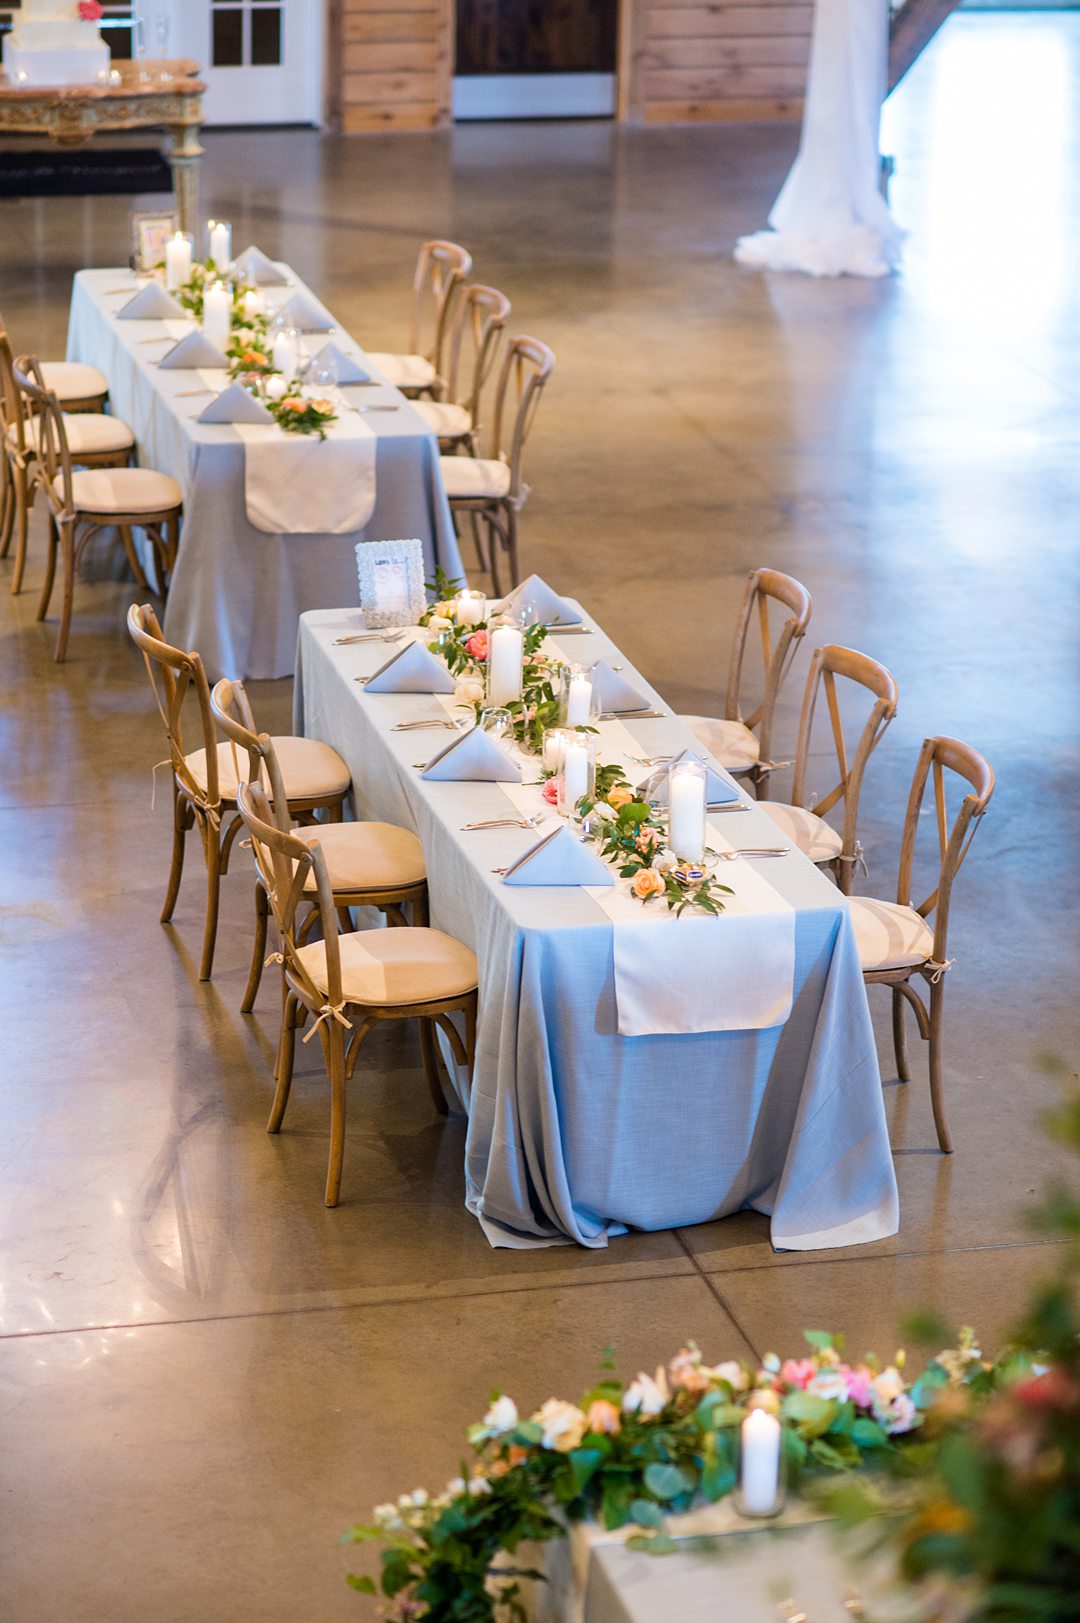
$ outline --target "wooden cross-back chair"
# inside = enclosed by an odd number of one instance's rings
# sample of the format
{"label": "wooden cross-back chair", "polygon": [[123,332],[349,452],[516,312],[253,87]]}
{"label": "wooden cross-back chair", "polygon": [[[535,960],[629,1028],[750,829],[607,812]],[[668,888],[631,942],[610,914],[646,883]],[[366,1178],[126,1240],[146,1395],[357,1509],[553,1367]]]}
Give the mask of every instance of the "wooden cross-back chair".
{"label": "wooden cross-back chair", "polygon": [[[182,877],[187,834],[194,825],[199,830],[207,872],[207,898],[200,980],[211,978],[217,933],[221,876],[227,872],[232,849],[240,827],[235,798],[237,785],[246,774],[230,742],[218,742],[208,680],[199,654],[168,645],[151,605],[131,605],[127,619],[129,632],[143,656],[154,697],[169,743],[173,785],[173,841],[171,867],[160,921],[167,924],[173,916]],[[276,738],[279,753],[284,756],[284,778],[290,812],[299,819],[313,820],[315,810],[325,810],[330,820],[339,823],[351,780],[346,764],[329,747],[313,740]],[[184,737],[185,714],[196,718],[201,746],[192,751]]]}
{"label": "wooden cross-back chair", "polygon": [[[792,802],[763,802],[764,811],[812,861],[831,868],[843,893],[851,894],[853,869],[863,856],[856,829],[864,775],[870,757],[897,712],[898,688],[890,672],[877,661],[857,651],[837,645],[828,645],[814,649],[801,712],[796,749]],[[839,780],[825,795],[816,798],[808,795],[808,780],[812,769],[811,742],[819,695],[824,690]],[[838,678],[867,689],[875,698],[849,761],[837,688]],[[843,832],[838,832],[823,819],[839,802],[843,801]]]}
{"label": "wooden cross-back chair", "polygon": [[[29,517],[40,481],[38,452],[42,430],[41,414],[30,410],[28,398],[17,382],[11,342],[0,317],[0,504],[0,557],[7,557],[13,536],[17,542],[10,590],[15,595],[21,590],[26,561]],[[72,462],[83,468],[127,467],[134,450],[134,435],[125,422],[99,411],[70,412],[58,392],[54,389],[63,411],[64,429]],[[37,361],[37,374],[50,389],[48,364]],[[130,560],[132,553],[130,536],[125,543]]]}
{"label": "wooden cross-back chair", "polygon": [[[753,570],[747,579],[733,642],[723,718],[684,715],[681,719],[721,765],[737,776],[747,776],[753,783],[759,799],[768,799],[770,773],[789,763],[772,760],[772,735],[776,703],[812,614],[812,599],[806,588],[795,578],[767,567]],[[763,696],[760,704],[748,714],[744,714],[742,698],[748,648],[756,624],[763,668]],[[769,604],[777,603],[788,612],[777,632],[773,631]]]}
{"label": "wooden cross-back chair", "polygon": [[[258,730],[243,684],[222,678],[211,691],[210,702],[216,725],[234,749],[247,755],[244,769],[236,762],[236,777],[262,784],[276,826],[308,843],[316,838],[320,843],[334,898],[344,929],[352,928],[346,909],[363,906],[379,907],[391,925],[427,924],[427,885],[423,851],[416,834],[393,825],[376,822],[317,823],[302,829],[292,828],[292,811],[274,739]],[[270,880],[256,862],[255,908],[256,925],[252,959],[241,1011],[248,1014],[253,1009],[265,964]],[[313,890],[306,898],[311,905],[305,928],[312,928],[319,920]],[[409,918],[402,909],[409,906]]]}
{"label": "wooden cross-back chair", "polygon": [[385,378],[409,396],[428,395],[440,400],[445,389],[443,366],[445,346],[458,293],[472,268],[472,257],[462,246],[446,240],[432,239],[422,244],[414,271],[410,311],[409,352],[403,353],[371,352],[368,357]]}
{"label": "wooden cross-back chair", "polygon": [[457,307],[449,342],[447,382],[444,399],[418,401],[415,408],[436,432],[443,450],[463,449],[475,455],[482,430],[482,398],[487,385],[493,376],[511,308],[510,300],[497,289],[476,283],[466,287]]}
{"label": "wooden cross-back chair", "polygon": [[[105,374],[96,367],[80,362],[44,360],[39,362],[46,388],[57,395],[63,411],[69,414],[97,414],[105,411],[109,396],[109,385]],[[0,332],[8,341],[10,349],[15,349],[3,316],[0,312]]]}
{"label": "wooden cross-back chair", "polygon": [[[278,826],[261,784],[240,784],[237,802],[261,872],[265,876],[282,959],[285,993],[278,1053],[277,1086],[267,1128],[273,1134],[281,1129],[291,1087],[297,1030],[312,1016],[314,1023],[304,1042],[317,1033],[331,1084],[331,1126],[325,1204],[336,1207],[340,1194],[346,1122],[346,1086],[353,1076],[361,1043],[380,1021],[418,1019],[424,1068],[433,1103],[443,1116],[448,1111],[437,1070],[435,1026],[445,1034],[457,1063],[470,1070],[475,1046],[478,965],[470,949],[441,931],[420,927],[338,933],[337,905],[320,841],[308,843]],[[314,897],[321,930],[320,940],[304,941],[299,910]],[[449,1017],[457,1012],[463,1017],[464,1039]]]}
{"label": "wooden cross-back chair", "polygon": [[507,557],[510,587],[519,583],[518,516],[530,493],[522,473],[524,452],[542,393],[555,367],[555,353],[543,342],[523,335],[513,338],[506,348],[496,388],[489,457],[441,456],[440,465],[444,486],[455,516],[468,512],[482,567],[490,573],[493,595],[501,595],[500,552]]}
{"label": "wooden cross-back chair", "polygon": [[39,430],[35,449],[39,483],[49,508],[49,545],[44,583],[36,619],[45,620],[52,596],[58,558],[61,566],[62,603],[54,658],[58,662],[65,660],[73,608],[74,585],[81,558],[91,539],[101,530],[115,527],[139,586],[149,588],[130,534],[134,526],[142,527],[152,543],[162,592],[177,551],[183,501],[180,486],[169,476],[146,469],[111,465],[75,472],[62,412],[56,394],[47,389],[40,364],[33,356],[23,356],[15,363],[14,380],[37,420]]}
{"label": "wooden cross-back chair", "polygon": [[[903,828],[896,903],[855,896],[849,901],[865,982],[891,986],[893,999],[893,1033],[898,1076],[904,1082],[910,1080],[904,1024],[904,1003],[911,1004],[921,1037],[928,1042],[931,1101],[940,1148],[948,1154],[953,1146],[944,1103],[941,1055],[945,976],[953,962],[948,957],[948,931],[953,883],[992,797],[995,781],[991,767],[975,749],[950,737],[934,737],[924,741],[914,774]],[[925,794],[931,779],[939,859],[936,886],[917,907],[911,902],[918,827]],[[946,770],[957,775],[970,786],[950,826],[946,801]],[[917,976],[929,985],[929,1009],[912,982]]]}

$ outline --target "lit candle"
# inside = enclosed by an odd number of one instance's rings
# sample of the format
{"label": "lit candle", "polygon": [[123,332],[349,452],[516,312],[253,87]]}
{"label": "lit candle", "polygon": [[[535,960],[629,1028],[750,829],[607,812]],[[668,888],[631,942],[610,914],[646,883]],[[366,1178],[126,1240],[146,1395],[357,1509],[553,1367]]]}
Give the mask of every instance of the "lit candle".
{"label": "lit candle", "polygon": [[585,739],[566,735],[564,739],[562,769],[564,784],[563,793],[564,807],[568,815],[572,815],[578,801],[588,793],[589,764],[588,747]]}
{"label": "lit candle", "polygon": [[592,683],[590,677],[583,672],[571,677],[567,700],[566,726],[571,727],[584,726],[589,724],[592,701]]}
{"label": "lit candle", "polygon": [[174,291],[182,286],[190,277],[192,262],[192,250],[191,239],[188,234],[178,231],[166,241],[165,252],[166,286],[170,291]]}
{"label": "lit candle", "polygon": [[669,785],[669,843],[678,857],[692,861],[700,861],[704,855],[706,799],[706,774],[697,763],[683,762],[671,770]]}
{"label": "lit candle", "polygon": [[273,364],[275,369],[282,374],[286,381],[292,381],[297,371],[299,355],[299,347],[296,334],[291,329],[276,333],[273,343]]}
{"label": "lit candle", "polygon": [[459,592],[454,599],[456,619],[461,626],[475,626],[486,618],[487,601],[485,593],[478,590],[466,589]]}
{"label": "lit candle", "polygon": [[220,271],[226,268],[231,262],[231,224],[210,220],[208,224],[209,244],[209,256],[214,262],[216,268]]}
{"label": "lit candle", "polygon": [[229,343],[231,332],[231,293],[223,283],[213,283],[205,289],[203,303],[203,330],[206,337],[223,354]]}
{"label": "lit candle", "polygon": [[257,290],[251,289],[244,294],[243,304],[245,316],[250,320],[265,314],[266,310],[265,296]]}
{"label": "lit candle", "polygon": [[779,1493],[779,1468],[781,1429],[779,1419],[762,1409],[754,1409],[743,1422],[741,1429],[741,1496],[744,1510],[751,1515],[768,1516],[776,1510]]}
{"label": "lit candle", "polygon": [[524,636],[521,630],[512,626],[501,626],[492,633],[489,641],[488,678],[488,699],[492,706],[503,706],[521,698],[524,654]]}
{"label": "lit candle", "polygon": [[544,769],[553,774],[557,774],[561,770],[563,749],[561,733],[558,729],[550,728],[544,731],[542,760]]}

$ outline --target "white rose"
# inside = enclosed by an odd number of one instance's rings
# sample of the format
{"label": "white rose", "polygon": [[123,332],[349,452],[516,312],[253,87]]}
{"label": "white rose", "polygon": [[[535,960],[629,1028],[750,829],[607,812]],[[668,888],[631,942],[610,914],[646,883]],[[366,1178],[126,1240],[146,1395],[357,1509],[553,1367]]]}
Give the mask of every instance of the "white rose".
{"label": "white rose", "polygon": [[746,1371],[735,1361],[727,1361],[713,1367],[710,1373],[715,1379],[726,1382],[735,1391],[747,1390],[749,1383],[749,1377]]}
{"label": "white rose", "polygon": [[453,621],[450,619],[438,613],[433,613],[428,622],[429,629],[434,633],[439,633],[453,629]]}
{"label": "white rose", "polygon": [[473,705],[482,702],[484,697],[484,682],[478,678],[465,678],[457,683],[455,690],[455,698],[459,704]]}
{"label": "white rose", "polygon": [[763,1369],[768,1374],[777,1374],[781,1366],[781,1362],[778,1356],[773,1353],[767,1353],[763,1359]]}
{"label": "white rose", "polygon": [[541,1445],[547,1449],[567,1453],[578,1447],[587,1429],[586,1415],[576,1406],[566,1401],[552,1398],[548,1400],[532,1418],[542,1426]]}
{"label": "white rose", "polygon": [[454,1498],[465,1492],[466,1486],[465,1479],[459,1476],[448,1482],[446,1489],[446,1493],[450,1498]]}
{"label": "white rose", "polygon": [[888,1405],[905,1390],[905,1385],[902,1377],[894,1366],[890,1366],[876,1377],[872,1384],[876,1399],[883,1405]]}
{"label": "white rose", "polygon": [[675,853],[668,849],[662,849],[654,858],[651,864],[654,870],[663,873],[673,871],[678,865],[678,859]]}
{"label": "white rose", "polygon": [[505,1434],[511,1431],[517,1426],[519,1417],[517,1408],[513,1400],[505,1396],[500,1396],[492,1404],[483,1419],[484,1426],[495,1435]]}
{"label": "white rose", "polygon": [[834,1370],[822,1370],[811,1379],[805,1389],[826,1400],[846,1401],[848,1394],[848,1384],[844,1376]]}
{"label": "white rose", "polygon": [[599,819],[603,821],[614,820],[617,816],[616,810],[605,801],[598,801],[593,808],[593,814]]}
{"label": "white rose", "polygon": [[671,1398],[665,1370],[659,1365],[654,1379],[643,1372],[631,1384],[623,1395],[622,1406],[624,1412],[646,1415],[657,1415]]}
{"label": "white rose", "polygon": [[284,397],[287,391],[287,385],[284,379],[279,375],[272,375],[266,379],[265,388],[266,395],[271,401],[278,402]]}

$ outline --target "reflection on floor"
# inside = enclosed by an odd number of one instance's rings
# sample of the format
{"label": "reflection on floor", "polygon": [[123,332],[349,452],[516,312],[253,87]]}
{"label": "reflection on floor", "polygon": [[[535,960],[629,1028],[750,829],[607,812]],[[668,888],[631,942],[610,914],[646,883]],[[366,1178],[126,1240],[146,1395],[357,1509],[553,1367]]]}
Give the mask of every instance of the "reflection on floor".
{"label": "reflection on floor", "polygon": [[[459,129],[451,136],[342,142],[294,132],[209,137],[204,207],[296,266],[362,339],[385,348],[404,342],[406,276],[421,232],[469,243],[480,275],[512,294],[515,326],[553,342],[560,364],[536,432],[524,529],[527,563],[586,602],[674,702],[707,710],[722,679],[740,577],[759,562],[791,570],[814,592],[813,639],[854,643],[888,663],[901,686],[901,712],[872,766],[864,802],[872,891],[890,894],[904,797],[919,741],[932,731],[970,739],[996,764],[1000,790],[957,890],[946,1063],[957,1156],[937,1156],[920,1052],[912,1088],[885,1081],[903,1202],[899,1237],[854,1253],[773,1257],[760,1217],[620,1240],[605,1251],[491,1252],[462,1206],[463,1123],[433,1118],[412,1037],[390,1028],[373,1047],[353,1099],[342,1208],[321,1207],[328,1109],[319,1065],[305,1054],[287,1132],[265,1138],[276,1011],[268,982],[253,1020],[237,1014],[250,945],[251,885],[242,868],[229,880],[214,984],[196,982],[202,895],[193,866],[172,930],[156,924],[167,866],[167,814],[150,808],[150,767],[163,750],[141,667],[121,631],[132,588],[105,575],[80,588],[70,664],[52,667],[52,632],[33,623],[43,550],[37,532],[26,593],[1,597],[3,678],[0,911],[2,1262],[0,1570],[12,1622],[337,1618],[371,1615],[345,1588],[337,1534],[375,1501],[457,1470],[463,1428],[496,1384],[528,1403],[583,1385],[608,1341],[633,1370],[694,1335],[712,1356],[796,1346],[803,1325],[845,1326],[852,1346],[891,1349],[903,1309],[927,1303],[996,1337],[1041,1257],[1021,1213],[1051,1164],[1034,1121],[1048,1087],[1032,1063],[1037,1049],[1076,1053],[1076,860],[1077,389],[1080,329],[1072,268],[1080,250],[1079,19],[956,17],[889,107],[886,147],[898,158],[893,203],[911,233],[904,273],[888,283],[821,283],[741,272],[730,260],[735,235],[761,224],[796,142],[789,126],[623,131],[602,125]],[[61,352],[71,272],[126,256],[126,202],[102,199],[0,203],[0,303],[22,346]],[[260,713],[287,727],[288,683],[259,691]],[[885,1077],[891,1077],[885,997],[875,1002]],[[793,740],[794,690],[780,728],[782,750]]]}

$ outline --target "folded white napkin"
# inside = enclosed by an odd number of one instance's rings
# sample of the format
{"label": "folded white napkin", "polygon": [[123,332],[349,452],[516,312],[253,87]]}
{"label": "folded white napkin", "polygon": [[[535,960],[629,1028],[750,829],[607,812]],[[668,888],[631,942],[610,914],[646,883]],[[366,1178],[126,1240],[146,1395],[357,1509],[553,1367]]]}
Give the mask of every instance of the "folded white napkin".
{"label": "folded white napkin", "polygon": [[159,363],[160,369],[227,369],[228,360],[205,336],[199,329],[181,338],[162,358]]}
{"label": "folded white napkin", "polygon": [[204,408],[196,420],[202,423],[215,424],[273,424],[273,418],[263,403],[252,395],[240,383],[232,383]]}
{"label": "folded white napkin", "polygon": [[[637,793],[642,798],[666,806],[669,794],[669,775],[671,768],[683,761],[700,759],[688,748],[654,771],[637,786]],[[701,762],[706,771],[706,800],[709,806],[739,800],[738,790],[707,763]]]}
{"label": "folded white napkin", "polygon": [[245,445],[245,508],[252,526],[267,534],[355,535],[370,522],[377,498],[377,436],[364,419],[350,413],[329,426],[326,439],[285,432],[275,426],[239,425],[237,431]]}
{"label": "folded white napkin", "polygon": [[613,870],[574,835],[566,825],[561,825],[541,840],[506,870],[504,884],[521,886],[609,886],[613,884]]}
{"label": "folded white napkin", "polygon": [[580,615],[573,605],[561,597],[537,574],[532,574],[509,593],[503,604],[503,613],[519,614],[528,607],[533,613],[537,623],[549,625],[580,623]]}
{"label": "folded white napkin", "polygon": [[410,642],[397,652],[369,678],[365,686],[365,693],[452,693],[455,689],[455,680],[443,663],[420,642]]}
{"label": "folded white napkin", "polygon": [[186,312],[177,300],[155,280],[140,289],[116,314],[116,320],[146,320],[183,318]]}
{"label": "folded white napkin", "polygon": [[479,727],[475,727],[456,738],[429,761],[428,768],[421,774],[425,779],[437,781],[521,782],[521,770],[493,735]]}
{"label": "folded white napkin", "polygon": [[236,259],[235,266],[238,279],[259,286],[282,285],[287,283],[287,277],[268,256],[252,244]]}
{"label": "folded white napkin", "polygon": [[650,708],[652,702],[628,682],[605,661],[600,660],[595,663],[592,679],[594,692],[598,695],[600,710],[608,712],[625,712]]}
{"label": "folded white napkin", "polygon": [[284,318],[291,326],[305,333],[332,331],[336,324],[327,310],[311,295],[305,292],[296,292],[280,308],[277,314]]}
{"label": "folded white napkin", "polygon": [[363,369],[354,357],[349,355],[331,340],[319,350],[314,358],[313,365],[326,358],[332,358],[338,367],[338,384],[352,384],[370,381],[370,373]]}

